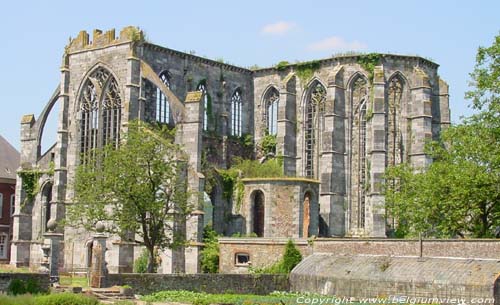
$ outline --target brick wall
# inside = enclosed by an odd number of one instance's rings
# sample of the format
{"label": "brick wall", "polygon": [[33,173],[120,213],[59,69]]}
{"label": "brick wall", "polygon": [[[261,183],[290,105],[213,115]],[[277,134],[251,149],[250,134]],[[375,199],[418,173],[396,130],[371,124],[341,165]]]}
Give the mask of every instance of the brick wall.
{"label": "brick wall", "polygon": [[[419,256],[420,250],[420,240],[388,239],[318,239],[309,242],[304,239],[294,239],[295,244],[305,257],[313,253],[330,253],[340,255],[360,255],[413,256]],[[249,266],[236,266],[235,259],[235,253],[246,253],[250,255],[251,266],[256,267],[268,266],[280,259],[283,253],[287,239],[257,238],[222,238],[218,241],[220,245],[220,273],[247,273]],[[424,257],[444,257],[467,258],[500,259],[500,240],[496,239],[444,240],[422,240],[422,253]]]}
{"label": "brick wall", "polygon": [[108,286],[119,285],[129,285],[134,289],[134,293],[141,294],[147,294],[164,290],[185,290],[198,292],[217,293],[264,294],[268,294],[274,291],[289,291],[289,283],[287,275],[272,275],[228,274],[109,274],[107,280]]}
{"label": "brick wall", "polygon": [[5,293],[11,281],[15,279],[19,279],[25,281],[29,279],[33,279],[37,281],[42,291],[48,291],[50,286],[50,279],[48,274],[32,273],[0,273],[0,293],[4,292]]}

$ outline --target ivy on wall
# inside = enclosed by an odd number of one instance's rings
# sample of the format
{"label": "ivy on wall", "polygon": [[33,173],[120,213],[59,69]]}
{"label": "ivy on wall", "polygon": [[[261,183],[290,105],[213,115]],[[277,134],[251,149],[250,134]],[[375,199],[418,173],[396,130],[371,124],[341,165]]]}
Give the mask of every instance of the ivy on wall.
{"label": "ivy on wall", "polygon": [[50,162],[48,170],[32,169],[24,169],[18,172],[18,174],[22,181],[22,188],[26,195],[26,201],[31,203],[36,196],[40,190],[39,179],[45,174],[52,176],[54,173],[54,162]]}
{"label": "ivy on wall", "polygon": [[373,82],[375,65],[376,66],[379,64],[382,57],[382,55],[378,53],[368,53],[370,54],[365,54],[357,56],[357,62],[362,68],[368,72],[368,75],[370,82]]}

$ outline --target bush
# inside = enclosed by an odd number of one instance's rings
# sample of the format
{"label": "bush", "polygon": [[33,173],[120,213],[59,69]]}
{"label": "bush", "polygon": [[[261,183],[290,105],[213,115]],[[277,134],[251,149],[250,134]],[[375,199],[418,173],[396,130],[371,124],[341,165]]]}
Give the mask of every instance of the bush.
{"label": "bush", "polygon": [[30,278],[26,281],[25,281],[21,279],[14,279],[10,282],[8,287],[7,288],[7,292],[9,295],[13,295],[28,294],[26,293],[33,294],[37,294],[43,292],[40,287],[38,281],[32,278]]}
{"label": "bush", "polygon": [[213,229],[211,226],[207,226],[204,228],[203,237],[204,247],[201,253],[201,268],[203,273],[218,273],[219,265],[219,250],[217,233]]}
{"label": "bush", "polygon": [[134,261],[134,265],[133,269],[134,273],[147,273],[148,262],[149,258],[149,251],[148,253],[147,249],[143,249],[140,256]]}
{"label": "bush", "polygon": [[251,273],[260,274],[289,274],[294,267],[303,259],[301,254],[294,244],[292,240],[289,240],[286,245],[285,251],[283,256],[281,260],[277,262],[270,266],[261,268],[251,268],[250,271]]}
{"label": "bush", "polygon": [[283,270],[287,272],[285,273],[290,273],[293,268],[297,265],[299,264],[302,259],[302,255],[301,254],[294,244],[292,240],[288,240],[283,257],[282,261],[283,263]]}

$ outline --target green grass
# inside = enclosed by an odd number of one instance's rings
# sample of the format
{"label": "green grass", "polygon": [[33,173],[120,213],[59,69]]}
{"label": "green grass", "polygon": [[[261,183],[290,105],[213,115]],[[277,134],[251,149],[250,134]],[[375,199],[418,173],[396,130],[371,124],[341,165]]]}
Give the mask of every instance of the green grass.
{"label": "green grass", "polygon": [[[195,292],[179,290],[177,291],[163,291],[142,297],[141,300],[148,302],[171,302],[190,303],[196,305],[221,304],[249,305],[258,304],[297,304],[297,297],[305,297],[309,298],[316,297],[324,299],[328,298],[328,296],[324,296],[309,294],[304,294],[285,292],[274,292],[268,295],[233,294],[232,293],[220,294],[211,294],[200,292]],[[323,305],[328,305],[335,304],[334,298],[331,298],[329,302],[324,302]]]}
{"label": "green grass", "polygon": [[76,294],[68,293],[55,293],[57,294],[43,295],[34,295],[36,296],[29,295],[9,296],[0,294],[0,304],[5,305],[99,305],[100,303],[97,299],[88,296]]}
{"label": "green grass", "polygon": [[88,279],[87,277],[73,276],[60,276],[60,284],[64,286],[68,286],[77,287],[87,288],[89,287],[88,283]]}
{"label": "green grass", "polygon": [[31,272],[29,268],[27,267],[21,267],[17,268],[11,265],[7,264],[0,264],[0,273],[27,273]]}

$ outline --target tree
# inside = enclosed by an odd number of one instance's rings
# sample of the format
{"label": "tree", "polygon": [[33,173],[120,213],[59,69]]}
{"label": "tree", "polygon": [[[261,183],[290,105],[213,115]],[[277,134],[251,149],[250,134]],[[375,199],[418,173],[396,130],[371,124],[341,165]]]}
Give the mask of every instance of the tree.
{"label": "tree", "polygon": [[103,222],[107,232],[118,235],[126,240],[133,240],[145,246],[149,253],[147,272],[154,272],[156,265],[155,253],[158,249],[175,248],[184,242],[183,231],[176,229],[175,225],[185,220],[191,209],[188,200],[189,195],[185,176],[187,162],[180,146],[173,142],[173,131],[155,128],[141,122],[131,122],[128,127],[128,131],[119,148],[108,146],[90,152],[83,156],[81,164],[77,169],[74,185],[75,193],[74,203],[68,207],[68,223],[74,226],[81,226],[88,230],[93,230],[97,222]]}
{"label": "tree", "polygon": [[434,161],[427,169],[418,169],[406,164],[387,169],[385,191],[388,215],[396,219],[397,225],[396,233],[400,236],[414,236],[421,233],[426,236],[441,237],[469,236],[476,237],[492,237],[496,235],[500,226],[500,34],[489,48],[479,47],[476,66],[471,75],[472,90],[466,93],[466,97],[472,100],[473,106],[478,112],[461,123],[443,131],[439,142],[430,143],[427,148]]}

